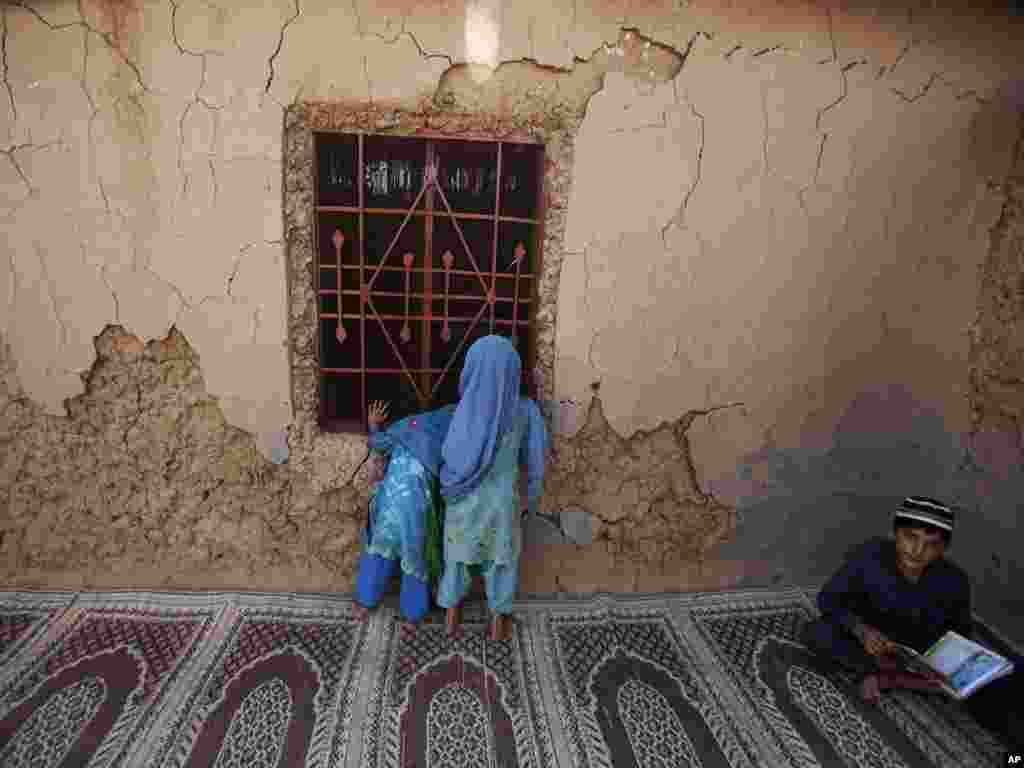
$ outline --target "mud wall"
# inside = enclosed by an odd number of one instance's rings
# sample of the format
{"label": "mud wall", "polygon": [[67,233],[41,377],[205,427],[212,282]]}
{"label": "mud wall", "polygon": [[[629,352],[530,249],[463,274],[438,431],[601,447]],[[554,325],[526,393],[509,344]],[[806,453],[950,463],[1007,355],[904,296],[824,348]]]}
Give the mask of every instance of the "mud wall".
{"label": "mud wall", "polygon": [[347,589],[362,512],[361,438],[321,434],[315,425],[315,356],[310,345],[309,204],[303,143],[316,125],[388,131],[525,132],[549,144],[549,202],[539,320],[542,391],[560,435],[544,510],[585,509],[598,519],[598,545],[613,559],[759,562],[764,579],[817,580],[856,538],[886,528],[891,503],[905,492],[949,495],[971,511],[954,550],[971,566],[990,614],[1010,598],[1018,555],[984,548],[1016,524],[1014,452],[1019,442],[1014,260],[1021,254],[1012,159],[1019,146],[1020,22],[994,9],[891,6],[870,13],[836,6],[717,3],[362,3],[84,2],[7,3],[2,9],[4,269],[0,270],[0,319],[7,390],[1,411],[4,581],[45,585],[248,586],[253,572],[268,573],[267,589]]}

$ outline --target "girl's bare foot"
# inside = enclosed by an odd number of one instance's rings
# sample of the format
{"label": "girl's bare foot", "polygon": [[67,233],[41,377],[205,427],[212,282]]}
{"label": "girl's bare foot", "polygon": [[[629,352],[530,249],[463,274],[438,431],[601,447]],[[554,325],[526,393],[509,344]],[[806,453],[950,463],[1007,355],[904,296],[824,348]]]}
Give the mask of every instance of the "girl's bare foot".
{"label": "girl's bare foot", "polygon": [[447,631],[448,635],[453,636],[458,634],[460,622],[460,608],[456,606],[447,609],[446,619]]}
{"label": "girl's bare foot", "polygon": [[864,701],[874,704],[878,702],[880,698],[881,692],[880,680],[878,675],[872,674],[865,677],[861,684],[861,696]]}
{"label": "girl's bare foot", "polygon": [[497,614],[492,620],[490,630],[490,639],[495,642],[508,640],[511,633],[511,626],[512,616],[504,614]]}

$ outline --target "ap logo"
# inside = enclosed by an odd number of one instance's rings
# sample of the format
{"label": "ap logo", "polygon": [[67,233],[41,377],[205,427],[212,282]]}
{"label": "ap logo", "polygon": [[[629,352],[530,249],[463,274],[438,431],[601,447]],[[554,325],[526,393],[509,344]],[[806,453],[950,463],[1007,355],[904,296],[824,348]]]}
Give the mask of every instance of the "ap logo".
{"label": "ap logo", "polygon": [[1006,765],[1013,765],[1024,766],[1024,757],[1020,754],[1009,754],[1006,761]]}

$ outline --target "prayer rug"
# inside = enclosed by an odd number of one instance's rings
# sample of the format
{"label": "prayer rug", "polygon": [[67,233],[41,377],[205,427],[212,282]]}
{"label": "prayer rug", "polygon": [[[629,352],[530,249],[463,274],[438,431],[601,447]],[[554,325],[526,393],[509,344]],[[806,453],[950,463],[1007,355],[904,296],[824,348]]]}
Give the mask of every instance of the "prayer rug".
{"label": "prayer rug", "polygon": [[7,598],[0,603],[0,676],[5,664],[10,660],[39,633],[45,630],[52,618],[66,607],[75,597],[74,593],[15,593],[3,596]]}
{"label": "prayer rug", "polygon": [[186,768],[215,765],[220,768],[290,767],[324,768],[337,765],[346,755],[352,706],[357,690],[355,677],[367,627],[354,619],[348,600],[283,596],[233,596],[225,607],[203,653],[179,695],[168,706],[140,764],[162,768]]}
{"label": "prayer rug", "polygon": [[1002,763],[1005,748],[969,718],[962,705],[940,694],[886,693],[878,707],[864,704],[850,678],[800,645],[800,629],[816,615],[811,593],[795,589],[686,595],[631,596],[519,602],[511,640],[489,642],[484,602],[467,605],[461,635],[449,639],[439,612],[409,634],[389,604],[378,609],[367,623],[356,620],[349,597],[312,595],[0,592],[0,765],[4,768],[450,768],[776,768],[947,768],[981,768]]}
{"label": "prayer rug", "polygon": [[450,638],[441,617],[432,617],[412,632],[394,616],[382,616],[382,636],[368,701],[361,765],[377,768],[396,766],[404,768],[435,766],[449,768],[555,768],[551,739],[541,697],[534,637],[526,623],[517,620],[510,640],[495,643],[487,638],[488,618],[478,611],[467,610],[458,635]]}
{"label": "prayer rug", "polygon": [[885,694],[879,707],[863,703],[852,678],[804,647],[799,640],[802,625],[817,616],[810,594],[794,590],[786,592],[699,596],[689,600],[685,610],[695,644],[706,649],[708,663],[716,667],[738,695],[735,717],[752,725],[775,766],[876,766],[880,768],[939,766],[993,766],[1006,750],[968,716],[962,706],[940,694],[903,692]]}
{"label": "prayer rug", "polygon": [[[159,706],[212,626],[218,609],[212,601],[157,595],[107,595],[82,595],[51,620],[43,632],[36,635],[30,647],[6,664],[0,677],[0,766],[78,766],[104,767],[125,765],[142,742],[140,735],[147,731]],[[23,598],[4,600],[6,614]]]}
{"label": "prayer rug", "polygon": [[671,616],[672,600],[661,599],[602,600],[603,606],[550,610],[540,623],[548,658],[554,673],[558,714],[571,766],[582,768],[613,766],[638,766],[654,768],[681,766],[734,767],[759,765],[757,745],[750,740],[741,724],[731,716],[728,703],[717,694],[715,677],[696,658],[680,636]]}

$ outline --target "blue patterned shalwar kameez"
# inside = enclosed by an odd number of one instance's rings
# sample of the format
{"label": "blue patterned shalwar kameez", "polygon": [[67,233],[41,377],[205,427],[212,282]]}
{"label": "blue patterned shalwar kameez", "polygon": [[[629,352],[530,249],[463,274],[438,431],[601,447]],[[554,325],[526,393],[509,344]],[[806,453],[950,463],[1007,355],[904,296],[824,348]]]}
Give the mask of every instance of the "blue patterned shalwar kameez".
{"label": "blue patterned shalwar kameez", "polygon": [[[445,608],[455,607],[463,600],[471,585],[471,566],[483,573],[490,610],[496,614],[510,614],[517,589],[521,546],[521,505],[518,484],[520,462],[527,464],[533,470],[529,495],[531,504],[539,493],[542,474],[544,424],[536,404],[525,398],[520,401],[519,413],[514,427],[503,437],[493,465],[480,485],[468,495],[446,504],[443,539],[445,567],[438,591],[438,603]],[[540,450],[540,463],[529,455]]]}
{"label": "blue patterned shalwar kameez", "polygon": [[373,608],[379,603],[398,564],[401,569],[400,611],[405,618],[414,622],[422,620],[430,608],[430,584],[425,555],[427,513],[432,501],[431,476],[426,467],[404,446],[396,444],[392,449],[385,476],[373,491],[370,502],[370,530],[364,533],[364,549],[357,579],[356,597],[366,608]]}

